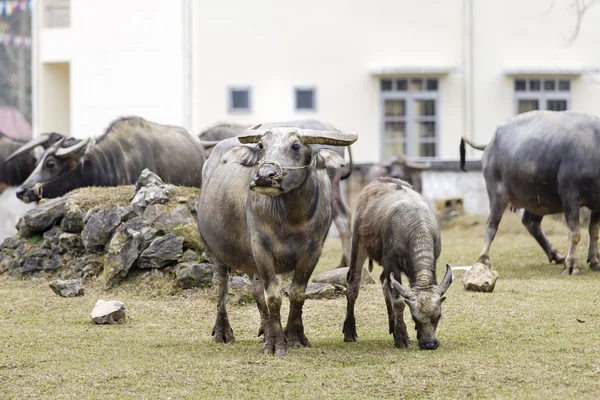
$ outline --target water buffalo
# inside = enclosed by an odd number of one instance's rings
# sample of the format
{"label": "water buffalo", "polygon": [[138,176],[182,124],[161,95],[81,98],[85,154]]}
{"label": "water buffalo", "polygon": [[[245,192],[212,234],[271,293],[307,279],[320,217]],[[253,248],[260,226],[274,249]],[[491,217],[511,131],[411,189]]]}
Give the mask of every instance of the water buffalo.
{"label": "water buffalo", "polygon": [[[352,157],[351,148],[348,146],[349,160],[349,168],[347,173],[342,175],[341,171],[337,170],[333,170],[329,171],[332,178],[332,200],[333,220],[339,233],[342,244],[342,255],[338,268],[347,267],[349,263],[351,242],[351,213],[341,195],[340,181],[348,178],[352,172]],[[199,136],[206,148],[210,146],[213,146],[221,140],[236,136],[244,130],[250,127],[250,125],[237,124],[233,123],[219,123],[201,132]],[[294,121],[264,124],[261,126],[265,128],[283,126],[317,130],[334,131],[339,131],[331,125],[315,120],[299,120]],[[343,158],[345,146],[337,146],[315,145],[316,149],[325,148],[334,151]]]}
{"label": "water buffalo", "polygon": [[[354,308],[359,291],[363,264],[368,256],[384,267],[381,279],[389,320],[389,332],[393,334],[395,347],[408,347],[410,342],[403,316],[405,304],[409,306],[415,324],[420,349],[434,350],[439,347],[439,342],[436,338],[435,333],[441,314],[441,305],[445,299],[444,295],[453,280],[450,266],[446,265],[446,272],[442,281],[438,286],[436,276],[436,262],[442,249],[439,229],[436,216],[424,198],[403,181],[395,178],[379,178],[365,186],[359,195],[353,235],[351,262],[347,277],[348,282],[347,301],[347,313],[343,329],[345,342],[354,342],[358,340],[355,321]],[[401,271],[409,278],[410,288],[404,286],[399,282]]]}
{"label": "water buffalo", "polygon": [[[18,188],[17,197],[26,202],[39,200],[42,196],[49,198],[59,197],[76,188],[91,186],[113,186],[134,184],[145,167],[157,174],[166,182],[180,185],[201,187],[201,172],[205,157],[203,147],[199,139],[182,128],[163,125],[147,121],[139,117],[124,117],[113,121],[102,136],[97,138],[75,139],[63,137],[47,149],[40,158],[35,169],[23,184]],[[26,147],[15,152],[28,151]]]}
{"label": "water buffalo", "polygon": [[367,182],[370,182],[380,177],[390,177],[404,180],[405,181],[412,185],[413,189],[419,193],[422,193],[422,183],[421,172],[430,168],[432,164],[428,163],[413,162],[407,159],[403,156],[396,155],[385,162],[371,166],[368,171],[367,176]]}
{"label": "water buffalo", "polygon": [[[484,247],[478,261],[490,265],[489,250],[504,212],[509,204],[516,208],[524,208],[522,222],[544,250],[550,262],[565,263],[563,275],[581,275],[577,260],[577,246],[580,240],[579,210],[582,205],[592,210],[589,228],[590,242],[587,260],[594,271],[600,271],[598,243],[600,216],[600,171],[596,165],[600,156],[600,120],[596,117],[576,112],[533,111],[518,115],[500,124],[490,142],[484,146],[475,146],[463,138],[460,145],[461,169],[465,170],[465,142],[483,151],[482,164],[490,206],[490,212],[487,224]],[[551,245],[541,229],[541,221],[545,215],[564,212],[569,230],[570,244],[566,259]]]}
{"label": "water buffalo", "polygon": [[[332,219],[331,198],[331,179],[327,170],[338,170],[345,161],[336,153],[327,149],[317,149],[314,145],[348,146],[358,139],[356,134],[345,134],[338,131],[319,131],[294,127],[282,127],[264,128],[256,125],[234,138],[223,140],[214,148],[203,169],[203,186],[197,205],[199,231],[209,259],[215,265],[214,282],[218,292],[217,315],[212,334],[214,341],[225,343],[235,341],[226,310],[226,298],[228,289],[229,267],[253,276],[253,288],[261,318],[260,335],[264,333],[263,353],[285,355],[287,347],[310,346],[302,324],[302,311],[307,283],[317,263]],[[286,330],[282,329],[280,314],[281,298],[279,274],[293,272],[293,280],[289,291],[290,310]]]}

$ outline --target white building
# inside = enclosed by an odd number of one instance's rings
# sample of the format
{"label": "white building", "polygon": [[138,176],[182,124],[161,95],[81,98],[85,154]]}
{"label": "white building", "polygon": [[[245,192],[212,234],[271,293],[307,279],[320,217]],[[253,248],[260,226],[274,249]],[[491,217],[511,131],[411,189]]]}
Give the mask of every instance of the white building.
{"label": "white building", "polygon": [[[36,0],[34,17],[34,133],[56,130],[78,137],[101,134],[110,121],[118,116],[136,114],[158,122],[183,125],[196,132],[218,121],[257,122],[304,118],[319,118],[347,131],[358,130],[360,139],[353,147],[355,163],[377,162],[398,151],[412,156],[457,159],[459,138],[465,135],[480,143],[487,143],[499,122],[521,111],[537,108],[559,110],[567,108],[600,115],[600,52],[596,51],[600,36],[600,6],[590,7],[574,44],[566,45],[576,23],[573,0],[305,0],[301,2],[222,0]],[[471,155],[479,158],[481,153],[472,151]]]}

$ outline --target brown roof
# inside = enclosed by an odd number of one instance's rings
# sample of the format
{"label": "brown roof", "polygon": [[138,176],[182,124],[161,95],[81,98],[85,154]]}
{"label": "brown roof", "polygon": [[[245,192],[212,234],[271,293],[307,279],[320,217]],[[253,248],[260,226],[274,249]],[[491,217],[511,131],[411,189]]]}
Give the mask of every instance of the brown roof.
{"label": "brown roof", "polygon": [[32,136],[32,127],[19,111],[13,107],[5,106],[0,108],[0,132],[1,132],[10,137],[16,139],[30,139]]}

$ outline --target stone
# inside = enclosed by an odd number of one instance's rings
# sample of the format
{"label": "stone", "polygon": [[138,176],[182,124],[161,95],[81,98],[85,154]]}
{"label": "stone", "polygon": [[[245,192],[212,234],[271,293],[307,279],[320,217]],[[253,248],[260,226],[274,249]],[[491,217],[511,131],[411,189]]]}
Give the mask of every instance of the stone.
{"label": "stone", "polygon": [[96,303],[91,313],[91,317],[94,323],[99,324],[111,324],[124,323],[126,318],[125,309],[125,305],[123,302],[115,300],[107,301],[100,299]]}
{"label": "stone", "polygon": [[74,233],[81,233],[84,227],[84,223],[85,213],[83,209],[73,202],[68,202],[65,206],[65,210],[63,218],[61,221],[60,226],[65,232]]}
{"label": "stone", "polygon": [[63,253],[79,254],[83,252],[84,248],[83,241],[80,235],[72,233],[61,233],[58,238],[58,246],[60,250],[60,253],[65,254]]}
{"label": "stone", "polygon": [[135,183],[136,191],[140,190],[142,187],[153,186],[157,186],[164,185],[163,180],[156,174],[151,171],[147,168],[145,168],[140,175],[138,179]]}
{"label": "stone", "polygon": [[15,260],[14,258],[6,256],[4,256],[0,258],[0,274],[1,274],[7,271],[12,267]]}
{"label": "stone", "polygon": [[69,276],[76,276],[85,279],[99,275],[103,268],[103,262],[99,261],[94,254],[87,254],[72,261],[68,267],[70,269]]}
{"label": "stone", "polygon": [[[145,218],[152,218],[152,226],[158,230],[160,234],[175,233],[175,230],[190,226],[195,229],[197,236],[197,240],[195,235],[192,240],[199,243],[199,235],[197,227],[197,219],[192,214],[189,208],[185,205],[179,205],[169,213],[166,212],[166,207],[162,206],[158,207],[150,206],[144,214]],[[193,229],[192,228],[191,235],[194,234]],[[186,232],[184,229],[182,232]]]}
{"label": "stone", "polygon": [[175,189],[175,186],[170,184],[166,184],[155,174],[147,169],[144,169],[141,174],[136,183],[136,192],[130,203],[137,215],[141,215],[146,207],[149,205],[162,204],[169,200],[168,194]]}
{"label": "stone", "polygon": [[183,239],[172,233],[170,233],[162,237],[155,239],[146,250],[144,250],[139,258],[138,265],[141,268],[161,268],[176,263],[183,254],[182,248],[183,246]]}
{"label": "stone", "polygon": [[231,276],[229,282],[229,288],[235,290],[252,290],[251,285],[251,280],[248,278],[244,276]]}
{"label": "stone", "polygon": [[209,262],[205,258],[204,253],[199,253],[195,251],[188,249],[187,249],[179,259],[180,264],[181,263],[191,263],[200,264],[205,262]]}
{"label": "stone", "polygon": [[[305,294],[307,299],[311,299],[315,300],[322,299],[331,299],[346,292],[346,288],[339,285],[335,285],[327,283],[319,283],[309,282],[306,288]],[[289,296],[291,284],[287,284],[284,289],[284,295]]]}
{"label": "stone", "polygon": [[79,279],[71,279],[69,280],[57,280],[50,283],[49,285],[54,292],[59,295],[63,297],[75,297],[84,295],[84,287]]}
{"label": "stone", "polygon": [[101,251],[110,239],[117,226],[122,222],[133,218],[135,215],[131,206],[117,206],[112,208],[98,211],[90,216],[81,234],[85,248],[89,251]]}
{"label": "stone", "polygon": [[117,278],[122,278],[126,277],[130,269],[139,256],[140,252],[140,247],[142,240],[142,233],[127,228],[123,223],[116,231],[109,244],[104,260],[104,277],[105,281],[108,286],[112,285]]}
{"label": "stone", "polygon": [[185,263],[181,263],[177,265],[175,272],[176,280],[179,286],[185,289],[210,284],[212,281],[214,269],[212,264],[205,263],[199,264]]}
{"label": "stone", "polygon": [[35,233],[44,232],[48,230],[58,222],[63,217],[67,198],[62,198],[53,199],[40,204],[35,208],[27,212],[18,222],[18,229],[21,237],[28,237]]}
{"label": "stone", "polygon": [[465,272],[462,282],[465,290],[479,292],[493,292],[498,276],[498,271],[492,269],[488,266],[482,263],[475,263],[472,268]]}
{"label": "stone", "polygon": [[[20,259],[22,264],[20,271],[22,273],[26,273],[34,271],[38,271],[46,269],[47,264],[49,260],[52,256],[52,252],[50,250],[42,248],[32,248],[25,253]],[[55,269],[58,267],[52,268],[55,264],[54,263],[48,269]]]}
{"label": "stone", "polygon": [[202,245],[200,234],[196,223],[192,223],[176,227],[173,231],[176,235],[183,238],[183,246],[186,248],[195,250],[199,252],[202,252],[204,248],[203,243]]}
{"label": "stone", "polygon": [[7,237],[0,246],[0,249],[15,249],[21,245],[23,242],[24,244],[24,239],[21,239],[15,236],[10,236],[12,237]]}
{"label": "stone", "polygon": [[168,214],[166,206],[161,204],[154,204],[146,207],[143,213],[143,219],[149,224],[154,225],[155,220],[159,218],[159,217],[163,215]]}
{"label": "stone", "polygon": [[[321,273],[312,278],[312,282],[317,283],[327,283],[342,286],[347,288],[347,277],[349,266],[344,268],[338,268]],[[361,281],[361,285],[368,284],[374,284],[375,280],[367,268],[363,268],[362,273]]]}
{"label": "stone", "polygon": [[59,237],[63,232],[62,228],[59,227],[61,226],[54,226],[49,230],[43,233],[43,242],[41,246],[44,248],[48,249],[52,249],[54,247],[52,246],[57,246],[59,242]]}
{"label": "stone", "polygon": [[149,246],[156,237],[158,232],[141,217],[136,217],[128,221],[123,224],[124,228],[137,232],[141,234],[141,238],[140,251],[142,251],[149,247]]}

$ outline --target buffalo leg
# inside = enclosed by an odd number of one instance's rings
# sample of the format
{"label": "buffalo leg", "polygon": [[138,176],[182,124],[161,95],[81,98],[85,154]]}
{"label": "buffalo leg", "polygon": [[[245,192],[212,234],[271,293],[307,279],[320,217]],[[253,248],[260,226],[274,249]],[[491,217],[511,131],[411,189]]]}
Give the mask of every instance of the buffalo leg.
{"label": "buffalo leg", "polygon": [[332,216],[340,237],[342,244],[342,254],[340,263],[337,268],[344,268],[348,266],[350,261],[352,236],[351,227],[351,212],[343,200],[341,195],[340,180],[340,173],[338,172],[335,176],[332,183]]}
{"label": "buffalo leg", "polygon": [[550,262],[554,261],[558,264],[562,264],[565,260],[564,256],[556,251],[550,243],[541,228],[541,222],[544,217],[535,215],[525,210],[522,217],[522,222],[530,233],[536,240],[545,252]]}
{"label": "buffalo leg", "polygon": [[252,279],[252,285],[254,297],[260,314],[261,320],[260,326],[258,332],[259,337],[264,334],[265,330],[266,323],[268,318],[268,310],[265,299],[264,288],[259,276],[255,274]]}
{"label": "buffalo leg", "polygon": [[508,204],[503,190],[497,190],[493,193],[488,187],[488,194],[490,201],[490,213],[487,222],[484,247],[478,259],[478,262],[483,264],[490,265],[489,253],[491,244],[494,239],[503,214]]}
{"label": "buffalo leg", "polygon": [[347,342],[357,342],[358,340],[354,310],[355,310],[355,303],[359,293],[363,266],[367,256],[366,251],[362,249],[355,237],[353,244],[350,261],[350,266],[347,275],[347,292],[346,296],[347,300],[347,312],[343,327],[344,341]]}
{"label": "buffalo leg", "polygon": [[[383,291],[386,298],[386,306],[388,302],[391,306],[391,314],[388,306],[388,318],[393,321],[393,334],[395,347],[400,348],[406,348],[410,347],[410,340],[408,334],[406,325],[404,321],[404,314],[405,304],[402,296],[394,294],[389,285],[389,281],[386,279],[383,284]],[[396,273],[399,283],[400,281],[400,272]],[[397,269],[389,269],[387,271],[400,271]]]}
{"label": "buffalo leg", "polygon": [[215,286],[217,294],[217,315],[215,324],[212,331],[212,337],[214,342],[219,343],[233,343],[235,340],[233,332],[229,322],[226,307],[226,302],[228,290],[229,272],[228,267],[220,262],[216,262],[213,278],[213,285]]}
{"label": "buffalo leg", "polygon": [[569,231],[569,248],[565,263],[565,266],[562,272],[563,275],[569,275],[576,276],[580,275],[580,270],[577,261],[577,248],[581,238],[580,229],[579,214],[580,208],[576,201],[566,199],[568,200],[563,200],[566,220]]}
{"label": "buffalo leg", "polygon": [[[296,268],[290,288],[289,296],[290,302],[290,308],[285,333],[288,348],[310,347],[310,343],[305,334],[302,319],[302,311],[306,296],[305,293],[308,281],[315,266],[307,268],[300,267]],[[316,266],[316,262],[313,264]]]}
{"label": "buffalo leg", "polygon": [[600,225],[600,212],[596,211],[592,211],[591,216],[589,228],[589,234],[590,240],[587,260],[589,263],[592,270],[600,272],[600,257],[598,249],[598,244]]}

